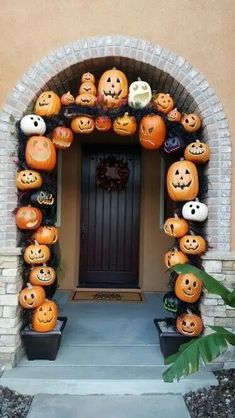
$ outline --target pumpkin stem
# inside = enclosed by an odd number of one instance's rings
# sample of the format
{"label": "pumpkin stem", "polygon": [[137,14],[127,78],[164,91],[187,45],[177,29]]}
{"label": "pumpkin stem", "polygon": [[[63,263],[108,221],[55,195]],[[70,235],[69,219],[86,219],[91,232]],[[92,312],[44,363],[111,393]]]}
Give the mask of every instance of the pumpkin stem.
{"label": "pumpkin stem", "polygon": [[33,287],[31,283],[27,283],[27,288],[32,288]]}
{"label": "pumpkin stem", "polygon": [[34,243],[34,245],[39,245],[38,241],[35,240]]}
{"label": "pumpkin stem", "polygon": [[43,266],[44,268],[48,266],[47,265],[46,263],[43,263]]}
{"label": "pumpkin stem", "polygon": [[174,217],[175,219],[179,219],[179,216],[175,213],[174,212]]}
{"label": "pumpkin stem", "polygon": [[142,81],[140,77],[137,78],[138,81]]}

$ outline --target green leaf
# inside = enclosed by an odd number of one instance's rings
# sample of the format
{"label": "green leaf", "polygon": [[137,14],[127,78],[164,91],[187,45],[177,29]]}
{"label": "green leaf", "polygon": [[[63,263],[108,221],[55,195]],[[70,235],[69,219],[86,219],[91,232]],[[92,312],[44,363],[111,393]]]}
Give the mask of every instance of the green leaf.
{"label": "green leaf", "polygon": [[172,267],[171,271],[172,270],[179,274],[183,274],[192,273],[197,277],[202,280],[205,287],[210,293],[218,295],[223,299],[226,304],[230,306],[235,307],[235,291],[230,291],[221,283],[213,277],[212,276],[196,267],[189,264],[177,264],[176,266]]}
{"label": "green leaf", "polygon": [[199,364],[201,359],[205,365],[207,365],[221,354],[227,350],[228,344],[235,345],[235,335],[222,327],[211,327],[215,332],[209,335],[200,337],[187,343],[182,345],[177,353],[165,359],[165,364],[172,364],[163,374],[163,378],[165,382],[173,382],[174,379],[180,380],[184,376],[194,373],[199,370]]}

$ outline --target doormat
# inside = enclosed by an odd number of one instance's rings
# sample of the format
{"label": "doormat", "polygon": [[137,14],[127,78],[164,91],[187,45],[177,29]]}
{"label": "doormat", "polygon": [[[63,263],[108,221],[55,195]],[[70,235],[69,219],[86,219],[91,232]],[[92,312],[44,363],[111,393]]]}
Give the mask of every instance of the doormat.
{"label": "doormat", "polygon": [[134,302],[139,303],[144,301],[144,297],[142,293],[141,292],[133,291],[126,292],[124,291],[114,291],[86,290],[88,291],[83,290],[79,290],[75,289],[75,290],[72,294],[70,300],[75,302],[84,301],[93,301],[98,302],[96,301],[107,302]]}

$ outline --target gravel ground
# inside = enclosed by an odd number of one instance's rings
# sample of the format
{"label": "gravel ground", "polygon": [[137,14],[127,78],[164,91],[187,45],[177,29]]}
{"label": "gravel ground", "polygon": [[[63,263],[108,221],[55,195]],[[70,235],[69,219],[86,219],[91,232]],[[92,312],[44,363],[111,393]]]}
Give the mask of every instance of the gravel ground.
{"label": "gravel ground", "polygon": [[7,388],[3,387],[0,386],[0,418],[25,418],[27,415],[29,409],[32,402],[33,398],[32,396],[28,396],[22,395]]}
{"label": "gravel ground", "polygon": [[185,395],[184,398],[190,414],[192,418],[235,418],[235,369],[228,370],[224,370],[214,373],[219,382],[219,386],[214,386],[194,392],[190,392]]}

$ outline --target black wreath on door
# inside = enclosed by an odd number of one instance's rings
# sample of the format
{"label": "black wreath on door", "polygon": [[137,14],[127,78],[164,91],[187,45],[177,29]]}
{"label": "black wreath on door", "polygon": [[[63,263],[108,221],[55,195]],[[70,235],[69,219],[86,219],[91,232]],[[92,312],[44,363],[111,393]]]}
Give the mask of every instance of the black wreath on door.
{"label": "black wreath on door", "polygon": [[129,171],[128,163],[123,160],[124,159],[119,160],[111,156],[101,160],[98,164],[96,168],[96,182],[97,186],[108,192],[115,191],[120,191],[126,188],[129,176]]}

